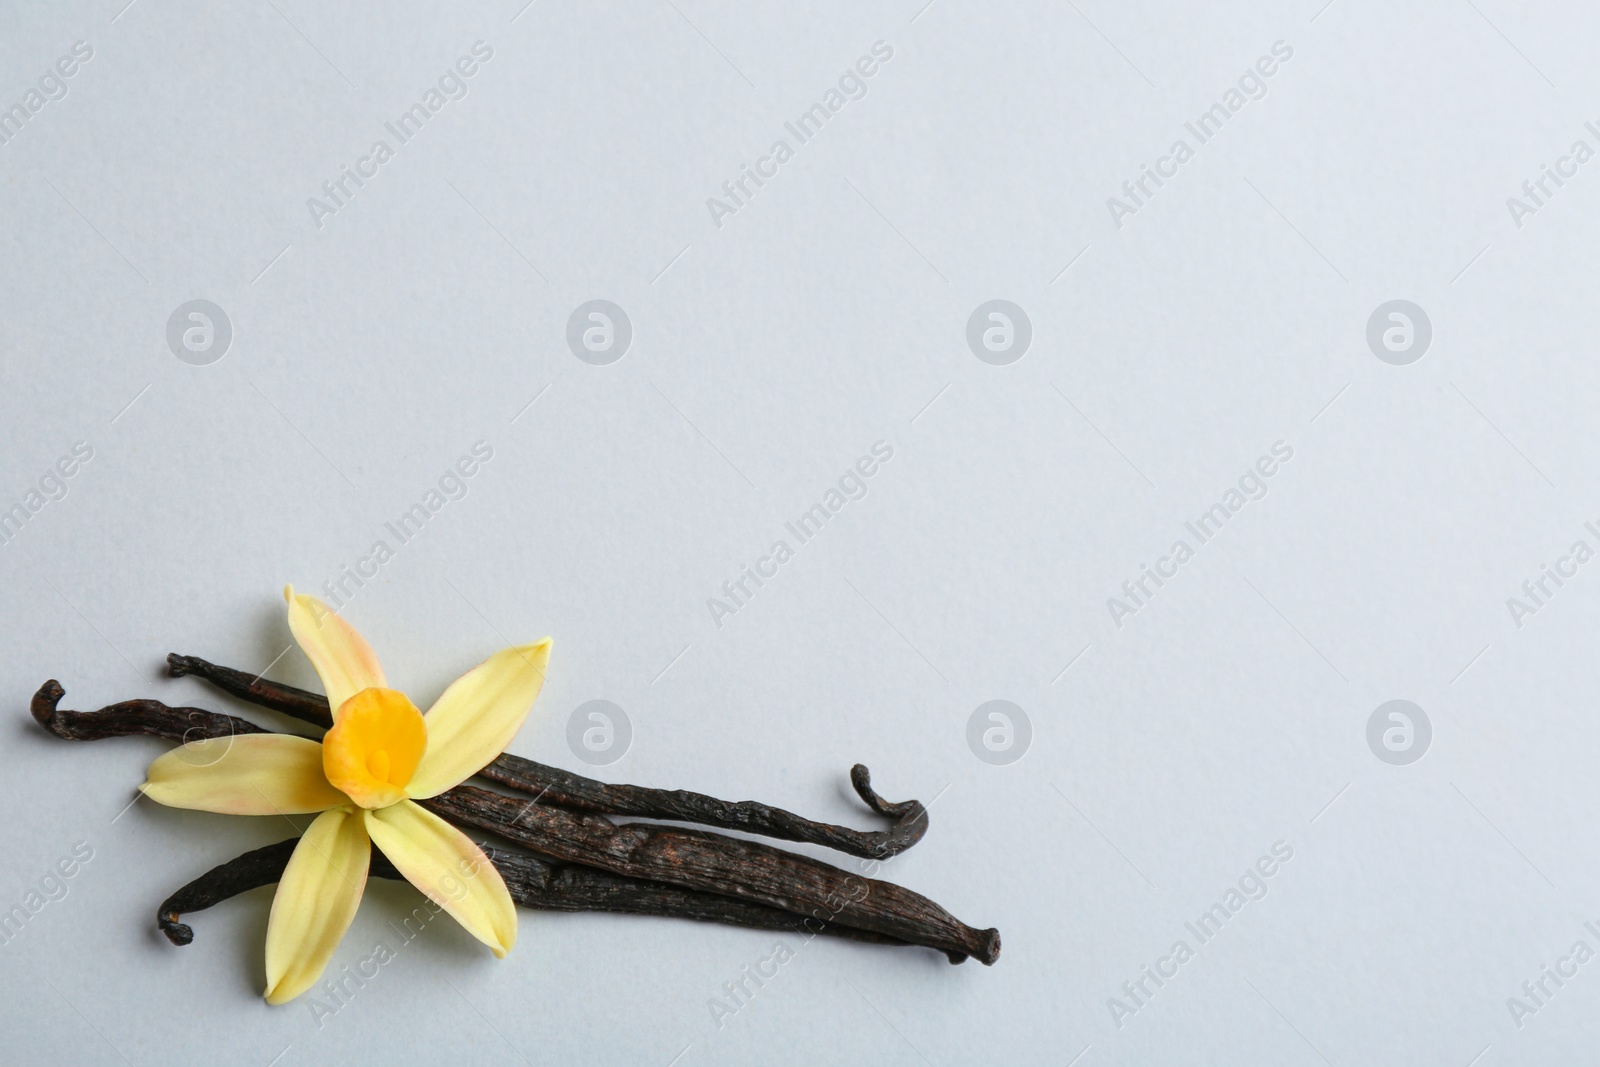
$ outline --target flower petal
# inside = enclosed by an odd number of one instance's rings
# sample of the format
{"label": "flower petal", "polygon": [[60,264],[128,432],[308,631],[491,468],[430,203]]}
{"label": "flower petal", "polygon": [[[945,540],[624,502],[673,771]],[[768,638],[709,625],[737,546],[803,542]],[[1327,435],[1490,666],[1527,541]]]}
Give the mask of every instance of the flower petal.
{"label": "flower petal", "polygon": [[369,873],[371,846],[363,818],[350,808],[325,811],[312,822],[297,845],[278,884],[270,914],[265,953],[267,984],[265,996],[270,1004],[283,1004],[304,992],[318,981],[355,914]]}
{"label": "flower petal", "polygon": [[362,636],[347,622],[316,597],[294,593],[292,586],[285,586],[285,597],[289,604],[288,619],[292,634],[319,674],[332,710],[336,717],[341,705],[351,696],[365,688],[386,686],[384,672],[374,652]]}
{"label": "flower petal", "polygon": [[427,748],[406,790],[409,796],[420,799],[430,798],[464,781],[502,753],[522,725],[543,684],[552,641],[548,637],[533,644],[505,649],[496,653],[450,685],[425,716],[428,734]]}
{"label": "flower petal", "polygon": [[322,744],[306,738],[284,734],[246,734],[191,742],[163,754],[152,762],[140,790],[158,802],[169,806],[238,815],[276,815],[320,812],[349,802],[349,798],[329,784],[323,769]]}
{"label": "flower petal", "polygon": [[404,877],[462,924],[475,937],[489,946],[496,956],[503,958],[516,942],[517,912],[501,875],[476,844],[454,826],[408,799],[389,807],[363,810],[367,829],[372,841]]}

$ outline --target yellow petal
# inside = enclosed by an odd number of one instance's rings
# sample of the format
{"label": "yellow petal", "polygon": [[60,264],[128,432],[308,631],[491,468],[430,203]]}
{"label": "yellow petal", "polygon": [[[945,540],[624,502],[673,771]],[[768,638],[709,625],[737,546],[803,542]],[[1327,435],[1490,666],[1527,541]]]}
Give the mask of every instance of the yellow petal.
{"label": "yellow petal", "polygon": [[427,748],[406,790],[409,796],[420,799],[430,798],[466,780],[503,752],[523,723],[544,682],[552,640],[546,638],[536,643],[499,651],[453,683],[426,714]]}
{"label": "yellow petal", "polygon": [[384,673],[376,656],[363,637],[347,622],[316,597],[293,593],[292,586],[285,586],[285,597],[289,604],[288,619],[292,634],[319,674],[332,711],[336,717],[343,703],[356,693],[370,687],[386,688]]}
{"label": "yellow petal", "polygon": [[457,828],[408,799],[387,808],[364,810],[367,831],[373,842],[404,877],[462,924],[471,934],[490,947],[497,957],[504,957],[515,944],[517,929],[516,909],[501,875],[481,850]]}
{"label": "yellow petal", "polygon": [[347,807],[322,813],[311,824],[296,847],[277,887],[270,914],[265,953],[267,984],[265,996],[269,1003],[282,1005],[316,984],[354,916],[367,880],[371,849],[363,818]]}
{"label": "yellow petal", "polygon": [[349,802],[346,796],[329,784],[324,772],[322,745],[309,739],[285,734],[248,734],[190,742],[164,754],[152,762],[141,790],[156,801],[169,806],[240,815],[272,815],[320,812]]}

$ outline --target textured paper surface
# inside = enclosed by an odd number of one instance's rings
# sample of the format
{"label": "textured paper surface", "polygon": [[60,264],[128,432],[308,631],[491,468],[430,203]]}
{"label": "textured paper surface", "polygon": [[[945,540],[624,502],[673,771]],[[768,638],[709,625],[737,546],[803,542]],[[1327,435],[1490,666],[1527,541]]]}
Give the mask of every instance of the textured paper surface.
{"label": "textured paper surface", "polygon": [[[0,512],[5,613],[0,911],[17,906],[0,948],[0,1013],[16,1063],[751,1063],[1554,1063],[1587,1056],[1600,1006],[1595,699],[1600,590],[1594,254],[1600,175],[1591,14],[1577,5],[1161,4],[663,4],[225,5],[115,0],[0,8],[1,104],[0,233]],[[343,581],[342,608],[421,705],[494,648],[553,635],[550,681],[513,751],[606,778],[764,800],[832,821],[874,825],[846,784],[859,759],[885,795],[933,802],[931,833],[882,872],[1005,936],[999,965],[643,918],[523,914],[518,949],[501,963],[443,918],[402,939],[415,891],[374,884],[334,964],[353,992],[270,1009],[261,1002],[265,889],[194,917],[195,944],[174,949],[154,931],[155,905],[209,865],[295,832],[287,824],[128,805],[157,741],[62,744],[26,719],[26,698],[55,676],[75,709],[141,695],[240,711],[196,682],[161,677],[169,650],[313,685],[281,617],[284,582],[312,592]]]}

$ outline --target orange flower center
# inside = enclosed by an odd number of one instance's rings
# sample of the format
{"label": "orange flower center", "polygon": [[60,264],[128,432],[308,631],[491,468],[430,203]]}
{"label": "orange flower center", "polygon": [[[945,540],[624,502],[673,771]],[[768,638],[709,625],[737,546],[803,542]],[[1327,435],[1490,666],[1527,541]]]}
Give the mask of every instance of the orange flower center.
{"label": "orange flower center", "polygon": [[426,750],[427,732],[424,717],[403,693],[386,688],[367,688],[350,697],[337,711],[335,723],[323,740],[323,768],[328,781],[363,808],[380,808],[394,804],[406,796],[405,790]]}

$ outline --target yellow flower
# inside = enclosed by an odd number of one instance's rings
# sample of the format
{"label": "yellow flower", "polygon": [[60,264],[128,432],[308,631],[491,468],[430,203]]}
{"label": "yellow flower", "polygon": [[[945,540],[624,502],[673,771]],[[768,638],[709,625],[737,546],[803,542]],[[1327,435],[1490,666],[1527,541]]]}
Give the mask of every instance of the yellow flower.
{"label": "yellow flower", "polygon": [[141,791],[164,805],[230,814],[263,815],[317,814],[297,845],[279,883],[270,914],[265,955],[268,1003],[286,1003],[316,983],[352,920],[364,889],[374,842],[405,877],[502,958],[513,948],[517,930],[516,908],[499,873],[475,843],[450,824],[415,803],[455,787],[498,756],[516,734],[543,684],[551,639],[500,651],[451,684],[424,717],[405,695],[389,687],[375,654],[357,631],[314,596],[297,595],[285,589],[291,633],[319,673],[335,720],[322,743],[286,734],[251,734],[192,742],[159,757],[151,765]]}

